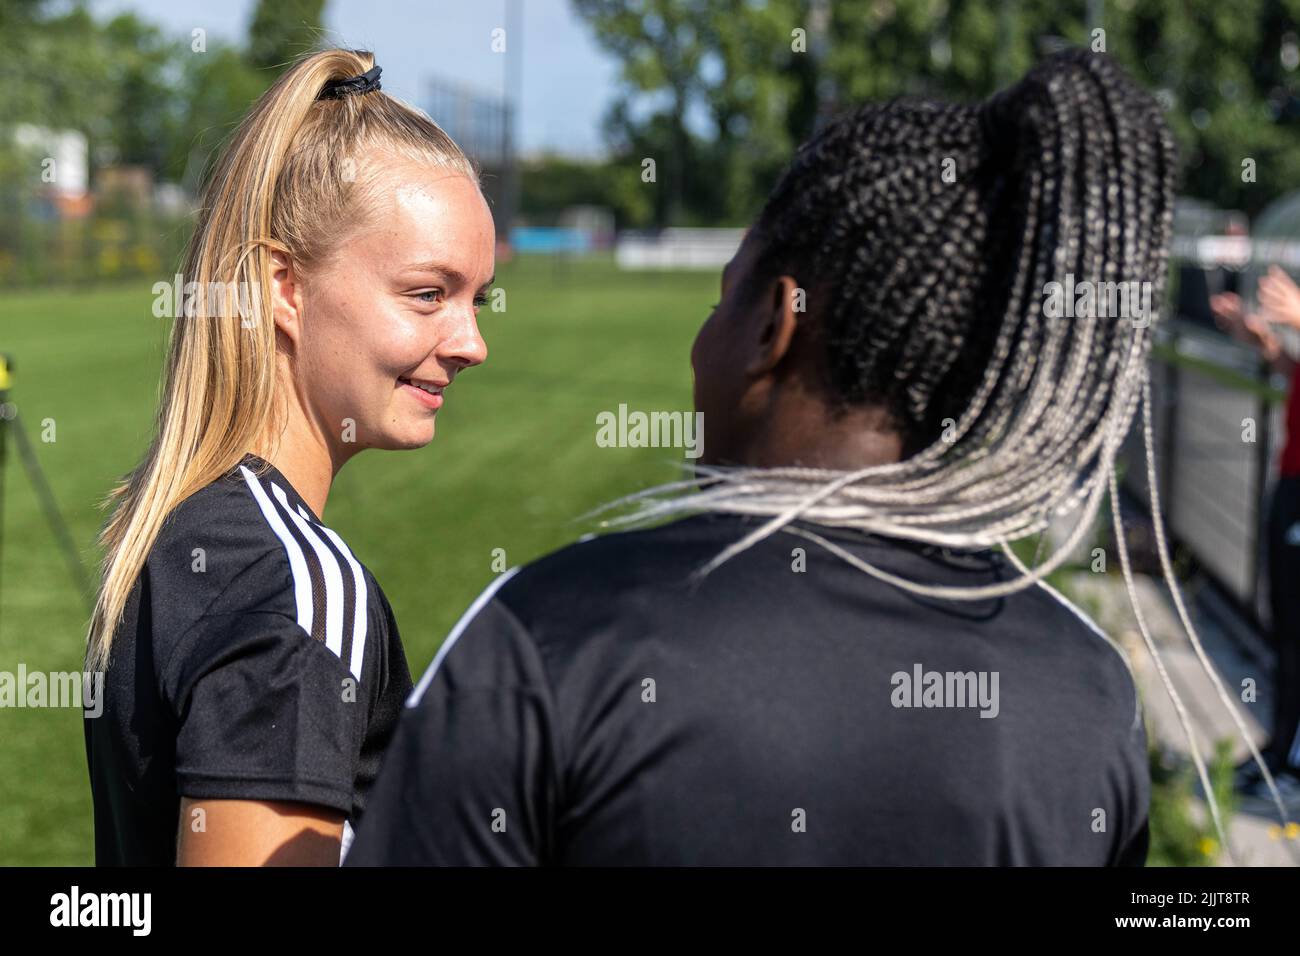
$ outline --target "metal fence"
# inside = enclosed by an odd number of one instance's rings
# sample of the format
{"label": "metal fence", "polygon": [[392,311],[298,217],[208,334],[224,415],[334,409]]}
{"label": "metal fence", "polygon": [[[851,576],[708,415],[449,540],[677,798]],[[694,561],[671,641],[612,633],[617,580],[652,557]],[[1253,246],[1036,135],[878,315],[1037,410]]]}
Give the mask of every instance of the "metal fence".
{"label": "metal fence", "polygon": [[433,78],[426,82],[423,108],[480,168],[482,189],[490,202],[499,237],[508,235],[518,207],[519,186],[514,128],[515,112],[513,104],[506,99],[475,90],[445,79]]}
{"label": "metal fence", "polygon": [[[1172,318],[1159,331],[1152,355],[1153,428],[1163,516],[1170,533],[1249,618],[1267,626],[1270,618],[1263,576],[1263,535],[1267,506],[1285,433],[1286,383],[1270,373],[1253,350],[1216,329],[1209,308],[1209,295],[1235,284],[1250,307],[1255,279],[1269,263],[1280,263],[1290,271],[1290,257],[1300,246],[1258,227],[1271,220],[1263,216],[1254,235],[1215,235],[1203,226],[1233,215],[1201,211],[1182,220],[1187,228],[1174,239],[1175,292]],[[1148,495],[1140,426],[1135,425],[1121,453],[1125,487],[1144,502]]]}
{"label": "metal fence", "polygon": [[[1262,532],[1266,502],[1283,436],[1284,393],[1256,368],[1258,361],[1247,349],[1183,319],[1170,322],[1152,354],[1153,431],[1163,516],[1170,533],[1192,554],[1201,568],[1217,581],[1245,614],[1265,624],[1268,618],[1261,578]],[[1135,425],[1121,453],[1126,487],[1144,502],[1148,498],[1140,425]]]}

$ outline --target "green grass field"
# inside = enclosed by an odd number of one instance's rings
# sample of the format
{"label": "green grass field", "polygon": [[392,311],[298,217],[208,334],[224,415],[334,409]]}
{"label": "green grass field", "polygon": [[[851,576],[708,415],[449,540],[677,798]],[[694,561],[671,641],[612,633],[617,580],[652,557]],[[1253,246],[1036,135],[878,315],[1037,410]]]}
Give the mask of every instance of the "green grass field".
{"label": "green grass field", "polygon": [[[679,474],[680,450],[598,448],[595,416],[624,402],[634,409],[690,409],[689,343],[716,296],[717,274],[620,273],[609,262],[522,259],[497,270],[508,309],[479,316],[490,354],[486,364],[459,377],[439,418],[437,439],[420,452],[362,454],[339,475],[324,516],[377,575],[396,611],[412,672],[418,678],[450,626],[492,577],[492,549],[504,548],[510,564],[526,562],[592,529],[574,519],[603,501]],[[167,323],[151,316],[151,279],[94,291],[49,290],[7,295],[0,302],[0,350],[15,357],[14,401],[87,565],[98,560],[93,541],[103,516],[97,505],[115,480],[136,463],[150,432]],[[0,865],[80,865],[93,863],[92,828],[80,710],[2,708],[0,712]],[[0,567],[0,671],[80,671],[87,614],[10,442],[4,501],[4,549]],[[55,441],[41,442],[43,421],[53,420]]]}

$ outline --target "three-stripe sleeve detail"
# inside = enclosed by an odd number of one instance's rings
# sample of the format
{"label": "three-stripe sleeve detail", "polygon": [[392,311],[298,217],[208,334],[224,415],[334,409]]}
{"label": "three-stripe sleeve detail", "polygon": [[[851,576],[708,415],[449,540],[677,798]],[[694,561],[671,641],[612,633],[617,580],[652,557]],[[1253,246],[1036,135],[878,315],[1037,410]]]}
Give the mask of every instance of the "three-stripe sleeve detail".
{"label": "three-stripe sleeve detail", "polygon": [[312,634],[316,619],[312,590],[311,575],[303,549],[289,529],[276,506],[269,498],[256,475],[246,467],[241,465],[240,470],[255,500],[272,530],[282,542],[288,556],[294,588],[297,622],[308,634]]}
{"label": "three-stripe sleeve detail", "polygon": [[369,603],[367,582],[363,568],[337,533],[319,523],[300,505],[296,509],[283,489],[273,481],[265,482],[245,466],[239,466],[243,477],[268,524],[284,546],[290,565],[298,624],[315,639],[320,641],[346,665],[356,679],[361,677],[368,626]]}
{"label": "three-stripe sleeve detail", "polygon": [[293,510],[283,489],[272,482],[272,491],[287,516],[315,555],[324,584],[325,626],[325,644],[337,657],[342,658],[342,629],[344,608],[343,581],[338,562],[331,551],[306,521]]}
{"label": "three-stripe sleeve detail", "polygon": [[331,529],[319,524],[315,527],[323,533],[335,547],[351,571],[353,600],[349,668],[355,677],[360,679],[366,642],[368,615],[368,588],[363,569],[343,540]]}

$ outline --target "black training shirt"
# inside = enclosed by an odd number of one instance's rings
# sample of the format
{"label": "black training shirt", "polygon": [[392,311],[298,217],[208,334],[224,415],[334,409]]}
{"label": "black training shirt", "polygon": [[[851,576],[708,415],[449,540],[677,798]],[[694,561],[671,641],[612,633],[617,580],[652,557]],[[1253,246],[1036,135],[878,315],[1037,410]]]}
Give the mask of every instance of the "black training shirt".
{"label": "black training shirt", "polygon": [[[781,531],[725,563],[695,587],[687,577],[753,526],[750,519],[706,514],[647,531],[611,535],[580,543],[496,579],[456,626],[407,703],[346,864],[795,865],[1142,864],[1146,854],[1149,785],[1145,733],[1132,674],[1122,653],[1078,611],[1044,586],[976,603],[921,598],[867,575],[809,540]],[[955,552],[819,527],[816,532],[886,572],[933,584],[975,585],[1015,576],[1007,559],[989,552]]]}
{"label": "black training shirt", "polygon": [[168,518],[133,589],[113,641],[101,716],[85,719],[85,737],[94,805],[96,860],[99,865],[169,865],[175,862],[180,797],[296,801],[343,811],[352,825],[358,818],[411,682],[392,612],[378,584],[334,531],[324,527],[279,471],[251,455],[241,465],[181,503]]}

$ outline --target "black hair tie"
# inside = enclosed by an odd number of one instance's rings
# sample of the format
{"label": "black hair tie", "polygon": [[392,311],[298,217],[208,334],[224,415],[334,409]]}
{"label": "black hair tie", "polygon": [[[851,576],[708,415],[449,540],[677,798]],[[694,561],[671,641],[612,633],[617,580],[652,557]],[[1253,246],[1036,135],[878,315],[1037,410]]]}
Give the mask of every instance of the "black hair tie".
{"label": "black hair tie", "polygon": [[357,94],[362,94],[381,89],[380,78],[382,71],[380,66],[376,64],[369,70],[362,74],[350,78],[331,80],[326,83],[318,95],[317,100],[330,99],[338,99],[348,95]]}

